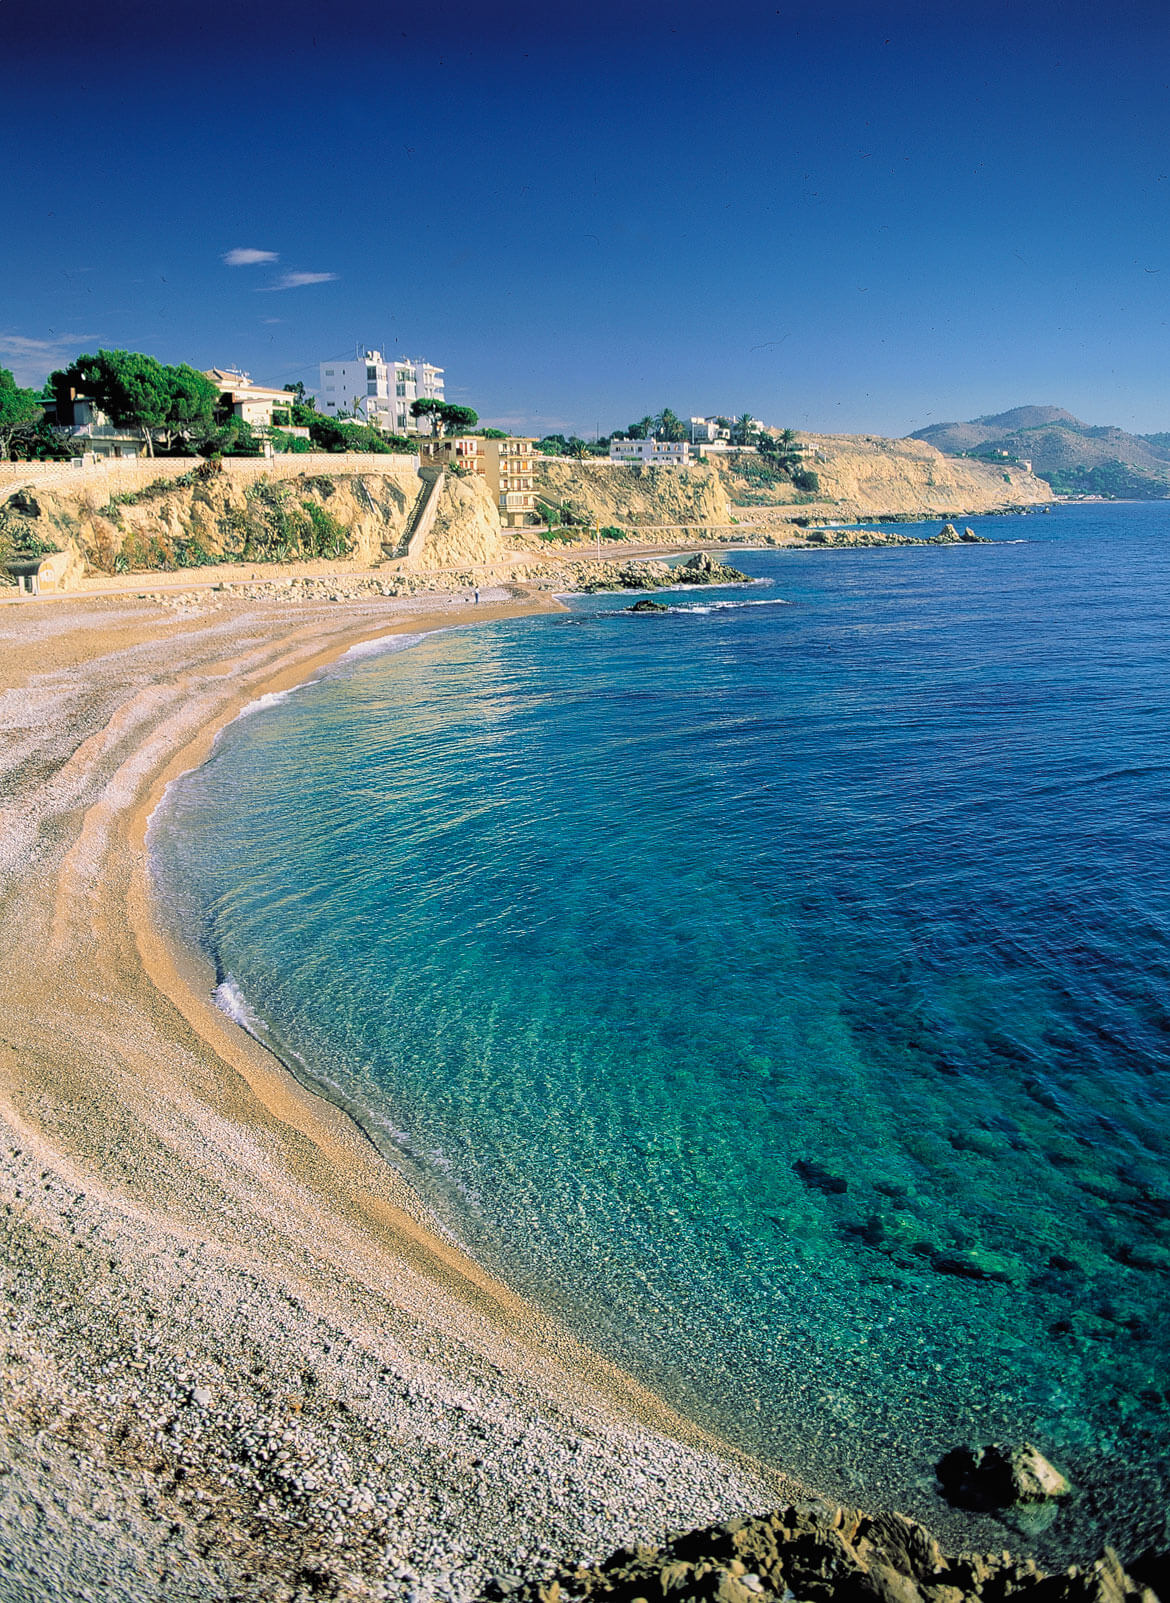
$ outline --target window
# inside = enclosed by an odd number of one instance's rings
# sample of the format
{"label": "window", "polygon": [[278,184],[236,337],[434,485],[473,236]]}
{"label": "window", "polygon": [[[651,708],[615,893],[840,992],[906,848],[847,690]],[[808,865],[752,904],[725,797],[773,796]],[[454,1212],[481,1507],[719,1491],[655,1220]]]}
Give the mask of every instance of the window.
{"label": "window", "polygon": [[333,393],[335,390],[335,385],[330,384],[325,386],[326,392],[329,393]]}
{"label": "window", "polygon": [[378,388],[376,381],[367,382],[367,396],[377,396]]}
{"label": "window", "polygon": [[335,369],[325,369],[325,376],[330,377],[335,376]]}
{"label": "window", "polygon": [[406,386],[405,382],[399,382],[396,386],[396,393],[397,397],[405,397],[406,393]]}
{"label": "window", "polygon": [[366,376],[367,380],[376,380],[378,376],[378,370],[376,366],[371,365],[367,365],[366,370]]}

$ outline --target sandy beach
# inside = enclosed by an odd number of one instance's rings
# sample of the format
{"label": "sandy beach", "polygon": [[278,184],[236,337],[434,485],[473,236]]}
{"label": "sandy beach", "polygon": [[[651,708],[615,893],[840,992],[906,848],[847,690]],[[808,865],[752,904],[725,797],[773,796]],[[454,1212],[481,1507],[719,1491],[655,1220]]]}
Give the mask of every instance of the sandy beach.
{"label": "sandy beach", "polygon": [[2,861],[5,976],[0,1167],[8,1328],[0,1421],[0,1596],[32,1599],[115,1595],[121,1598],[472,1597],[490,1577],[507,1578],[775,1501],[784,1486],[702,1433],[493,1280],[434,1229],[421,1203],[348,1118],[307,1091],[210,1002],[211,976],[161,937],[151,914],[144,840],[148,817],[170,779],[204,759],[217,730],[255,697],[296,684],[354,645],[381,636],[549,609],[548,597],[486,590],[477,609],[457,599],[287,603],[212,595],[177,608],[133,595],[85,595],[0,609],[4,754]]}

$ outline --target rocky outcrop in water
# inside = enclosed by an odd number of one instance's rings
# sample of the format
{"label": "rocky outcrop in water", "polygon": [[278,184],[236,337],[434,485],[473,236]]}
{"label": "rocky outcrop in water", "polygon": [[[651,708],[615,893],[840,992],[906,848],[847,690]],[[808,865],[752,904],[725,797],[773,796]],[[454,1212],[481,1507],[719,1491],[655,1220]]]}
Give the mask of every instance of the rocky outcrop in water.
{"label": "rocky outcrop in water", "polygon": [[593,593],[620,590],[664,589],[676,585],[752,583],[748,575],[716,561],[707,552],[700,552],[683,564],[674,567],[658,559],[632,559],[625,561],[572,561],[529,573],[529,578],[550,580],[565,590]]}
{"label": "rocky outcrop in water", "polygon": [[696,554],[673,571],[673,582],[689,584],[721,584],[750,583],[749,576],[731,566],[717,562],[708,552],[704,551]]}
{"label": "rocky outcrop in water", "polygon": [[1095,1563],[1057,1575],[1045,1574],[1032,1559],[1018,1560],[1005,1553],[994,1556],[946,1555],[924,1527],[899,1514],[868,1515],[848,1507],[810,1503],[691,1531],[662,1547],[623,1548],[596,1566],[563,1572],[550,1582],[521,1587],[499,1582],[488,1586],[487,1597],[511,1597],[515,1603],[749,1603],[796,1598],[804,1603],[999,1603],[1026,1596],[1035,1603],[1158,1603],[1149,1581],[1164,1571],[1165,1561],[1147,1555],[1135,1565],[1143,1579],[1128,1574],[1111,1548]]}
{"label": "rocky outcrop in water", "polygon": [[940,546],[961,543],[971,544],[994,543],[987,537],[978,535],[968,526],[961,534],[953,523],[946,523],[938,534],[928,537],[919,537],[881,530],[861,529],[823,528],[811,530],[806,537],[808,544],[838,547],[903,546]]}
{"label": "rocky outcrop in water", "polygon": [[994,1443],[980,1448],[960,1447],[945,1455],[937,1467],[939,1481],[948,1500],[957,1506],[976,1509],[999,1509],[1021,1504],[1038,1504],[1066,1496],[1071,1490],[1070,1481],[1033,1446],[1027,1443],[1013,1448]]}

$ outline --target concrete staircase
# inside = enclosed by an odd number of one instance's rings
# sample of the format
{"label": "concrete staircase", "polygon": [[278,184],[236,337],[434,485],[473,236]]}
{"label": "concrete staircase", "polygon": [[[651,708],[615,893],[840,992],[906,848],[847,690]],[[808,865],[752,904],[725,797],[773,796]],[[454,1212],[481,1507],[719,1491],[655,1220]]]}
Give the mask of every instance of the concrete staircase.
{"label": "concrete staircase", "polygon": [[419,469],[419,477],[423,481],[419,496],[405,530],[396,554],[410,560],[420,556],[436,517],[445,477],[444,468],[426,467]]}

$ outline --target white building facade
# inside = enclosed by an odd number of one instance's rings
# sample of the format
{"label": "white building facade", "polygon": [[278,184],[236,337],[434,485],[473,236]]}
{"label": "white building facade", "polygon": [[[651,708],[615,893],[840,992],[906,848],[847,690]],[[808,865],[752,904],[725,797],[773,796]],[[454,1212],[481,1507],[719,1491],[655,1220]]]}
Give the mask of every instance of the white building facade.
{"label": "white building facade", "polygon": [[354,415],[389,432],[399,434],[429,432],[429,426],[410,415],[411,402],[424,399],[444,401],[444,369],[415,358],[387,359],[380,350],[369,349],[351,358],[321,363],[319,368],[318,409],[324,416]]}
{"label": "white building facade", "polygon": [[609,458],[611,462],[631,463],[658,466],[680,466],[688,464],[691,459],[690,443],[686,441],[675,442],[650,439],[637,440],[623,439],[612,439],[609,448]]}

